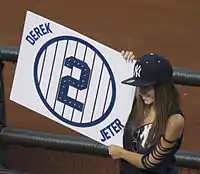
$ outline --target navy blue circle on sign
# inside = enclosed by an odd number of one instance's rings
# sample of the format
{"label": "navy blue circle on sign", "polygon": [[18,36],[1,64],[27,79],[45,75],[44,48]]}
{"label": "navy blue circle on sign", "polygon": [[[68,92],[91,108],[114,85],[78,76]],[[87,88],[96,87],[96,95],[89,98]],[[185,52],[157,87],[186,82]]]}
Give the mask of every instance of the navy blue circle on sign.
{"label": "navy blue circle on sign", "polygon": [[[116,86],[114,76],[110,67],[108,63],[102,54],[92,45],[86,41],[76,37],[72,36],[58,36],[46,42],[39,50],[36,56],[35,62],[34,63],[34,67],[33,71],[34,75],[34,80],[37,92],[38,92],[39,96],[43,103],[52,114],[60,120],[70,125],[80,127],[90,127],[98,124],[105,120],[111,112],[113,108],[115,102],[116,96]],[[40,88],[38,74],[38,66],[42,55],[47,48],[51,45],[57,42],[57,43],[60,41],[66,41],[75,41],[78,43],[80,43],[91,49],[97,55],[98,55],[101,60],[105,66],[108,72],[110,77],[112,93],[110,102],[108,107],[106,111],[97,119],[93,120],[89,122],[76,122],[65,118],[61,115],[56,112],[54,108],[50,106],[50,105],[45,98],[45,97]]]}

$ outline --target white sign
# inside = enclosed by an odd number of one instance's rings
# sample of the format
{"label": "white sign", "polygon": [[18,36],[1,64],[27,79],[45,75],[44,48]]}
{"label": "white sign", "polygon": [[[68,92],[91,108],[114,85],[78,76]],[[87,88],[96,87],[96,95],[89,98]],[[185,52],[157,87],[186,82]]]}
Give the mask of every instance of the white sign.
{"label": "white sign", "polygon": [[131,109],[135,93],[135,88],[120,82],[132,76],[134,63],[127,63],[118,52],[77,32],[38,15],[28,11],[26,16],[17,65],[10,97],[11,100],[48,118],[67,127],[95,140],[105,145],[114,144],[122,146],[122,141],[123,129]]}

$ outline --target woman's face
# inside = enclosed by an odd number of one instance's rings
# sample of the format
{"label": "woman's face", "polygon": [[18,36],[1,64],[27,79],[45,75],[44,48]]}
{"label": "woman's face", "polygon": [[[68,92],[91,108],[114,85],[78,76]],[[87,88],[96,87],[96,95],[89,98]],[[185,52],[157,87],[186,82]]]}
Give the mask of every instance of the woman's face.
{"label": "woman's face", "polygon": [[146,105],[151,105],[155,100],[155,91],[153,86],[150,86],[146,87],[139,87],[139,94],[141,97],[143,101]]}

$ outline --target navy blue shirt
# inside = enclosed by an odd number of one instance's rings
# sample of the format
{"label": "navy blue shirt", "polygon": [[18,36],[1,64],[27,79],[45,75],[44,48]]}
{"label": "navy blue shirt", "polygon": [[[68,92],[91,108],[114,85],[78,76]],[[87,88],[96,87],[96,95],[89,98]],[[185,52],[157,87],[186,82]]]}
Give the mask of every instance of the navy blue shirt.
{"label": "navy blue shirt", "polygon": [[[142,126],[137,129],[133,132],[127,129],[124,130],[123,141],[123,145],[126,150],[138,153],[145,155],[144,156],[142,160],[143,164],[144,165],[146,169],[140,169],[135,166],[132,164],[124,160],[120,160],[120,174],[172,174],[176,174],[178,173],[175,169],[173,165],[175,161],[175,154],[180,147],[182,143],[182,138],[183,134],[176,142],[176,143],[170,150],[164,158],[162,156],[162,162],[157,165],[152,164],[148,159],[148,155],[151,154],[154,158],[159,160],[159,156],[161,160],[161,155],[159,155],[159,154],[155,147],[157,145],[162,145],[157,143],[153,145],[149,148],[145,147],[145,143],[148,137],[148,135],[152,125],[152,123],[150,123]],[[179,114],[183,115],[181,111],[178,108],[178,110],[172,113],[173,114]],[[158,146],[160,149],[167,152],[168,149],[164,149],[162,146]],[[174,143],[167,140],[166,140],[164,136],[162,138],[166,141],[170,143]]]}

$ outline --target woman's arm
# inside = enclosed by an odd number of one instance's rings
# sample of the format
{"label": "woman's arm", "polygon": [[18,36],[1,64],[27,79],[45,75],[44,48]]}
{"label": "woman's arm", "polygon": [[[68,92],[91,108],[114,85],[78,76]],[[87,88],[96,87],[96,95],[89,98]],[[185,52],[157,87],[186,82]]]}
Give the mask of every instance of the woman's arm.
{"label": "woman's arm", "polygon": [[[151,152],[145,155],[140,154],[125,150],[126,149],[118,149],[118,157],[125,160],[135,166],[139,168],[144,169],[150,170],[150,169],[155,167],[161,163],[164,158],[171,152],[172,148],[176,145],[177,141],[180,137],[183,131],[184,127],[184,120],[183,116],[179,115],[173,115],[169,118],[166,126],[165,133],[160,139],[160,142],[153,148]],[[109,151],[112,156],[112,146],[109,150]],[[114,156],[117,157],[116,153]]]}

